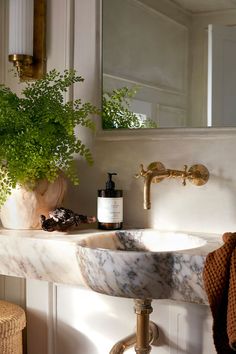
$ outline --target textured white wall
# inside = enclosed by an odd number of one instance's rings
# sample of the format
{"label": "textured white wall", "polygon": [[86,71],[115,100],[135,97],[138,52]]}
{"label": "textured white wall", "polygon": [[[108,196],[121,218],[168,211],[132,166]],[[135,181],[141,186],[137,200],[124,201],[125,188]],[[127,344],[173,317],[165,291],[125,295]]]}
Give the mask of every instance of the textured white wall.
{"label": "textured white wall", "polygon": [[[187,139],[186,136],[179,140],[178,135],[168,140],[144,141],[98,141],[93,171],[97,178],[97,186],[103,187],[106,171],[114,171],[118,173],[117,179],[117,187],[124,189],[124,212],[126,225],[130,227],[156,227],[162,229],[181,230],[214,233],[221,233],[225,231],[232,231],[236,229],[235,209],[236,191],[236,168],[232,154],[236,147],[235,136],[229,137],[196,138]],[[186,187],[181,186],[181,180],[166,180],[151,187],[151,194],[152,208],[148,211],[143,209],[143,178],[137,180],[133,177],[139,170],[140,162],[146,166],[153,161],[161,161],[167,168],[182,169],[185,163],[189,166],[198,163],[204,164],[209,169],[210,179],[206,185],[197,187],[188,182]],[[96,189],[95,182],[87,192],[87,197],[94,208]]]}

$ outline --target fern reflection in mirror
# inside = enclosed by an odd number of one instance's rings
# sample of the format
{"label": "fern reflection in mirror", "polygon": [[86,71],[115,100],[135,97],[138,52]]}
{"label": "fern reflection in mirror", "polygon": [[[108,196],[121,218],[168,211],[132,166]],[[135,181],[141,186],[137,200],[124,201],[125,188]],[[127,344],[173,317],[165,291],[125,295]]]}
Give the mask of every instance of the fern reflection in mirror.
{"label": "fern reflection in mirror", "polygon": [[144,128],[157,128],[157,124],[151,119],[144,114],[136,113],[132,110],[131,105],[132,100],[135,96],[140,87],[136,86],[131,88],[125,87],[113,90],[111,93],[107,92],[103,93],[102,102],[102,119],[103,129],[127,128],[131,129]]}

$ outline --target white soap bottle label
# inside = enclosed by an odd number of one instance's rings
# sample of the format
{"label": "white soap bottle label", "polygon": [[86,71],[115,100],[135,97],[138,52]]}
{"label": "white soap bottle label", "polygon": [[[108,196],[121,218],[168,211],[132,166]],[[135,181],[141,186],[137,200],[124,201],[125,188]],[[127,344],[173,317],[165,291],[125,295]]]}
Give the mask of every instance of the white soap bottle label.
{"label": "white soap bottle label", "polygon": [[105,223],[118,223],[123,222],[123,198],[121,197],[112,198],[98,197],[97,200],[97,216],[98,222]]}

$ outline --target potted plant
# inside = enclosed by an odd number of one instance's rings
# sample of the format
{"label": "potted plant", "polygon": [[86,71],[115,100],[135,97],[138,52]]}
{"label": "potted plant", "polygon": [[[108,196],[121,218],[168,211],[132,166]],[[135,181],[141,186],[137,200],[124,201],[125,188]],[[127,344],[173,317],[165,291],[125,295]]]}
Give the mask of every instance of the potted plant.
{"label": "potted plant", "polygon": [[53,69],[41,79],[33,82],[28,82],[19,97],[7,87],[0,85],[0,196],[1,220],[4,227],[17,229],[36,228],[40,227],[39,218],[40,214],[47,215],[49,210],[55,208],[61,204],[65,190],[65,180],[64,176],[69,178],[74,184],[78,184],[79,180],[76,172],[75,159],[75,154],[80,154],[90,165],[93,160],[90,150],[84,145],[75,132],[75,127],[84,126],[90,129],[94,129],[94,124],[90,117],[91,114],[98,114],[98,109],[89,102],[82,103],[80,99],[64,103],[64,94],[72,84],[84,81],[82,77],[77,75],[75,71],[66,71],[62,74]]}

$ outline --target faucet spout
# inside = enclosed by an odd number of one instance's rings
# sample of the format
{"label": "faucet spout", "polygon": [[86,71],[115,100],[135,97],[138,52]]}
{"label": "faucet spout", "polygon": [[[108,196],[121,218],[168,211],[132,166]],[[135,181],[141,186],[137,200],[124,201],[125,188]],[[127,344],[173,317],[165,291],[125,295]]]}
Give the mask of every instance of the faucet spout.
{"label": "faucet spout", "polygon": [[144,201],[143,205],[145,210],[151,209],[151,184],[154,178],[155,178],[155,183],[157,183],[164,179],[165,178],[170,177],[170,174],[168,170],[158,171],[152,171],[148,170],[144,180]]}
{"label": "faucet spout", "polygon": [[147,210],[151,208],[150,194],[151,186],[151,182],[153,177],[150,173],[149,175],[145,177],[144,183],[144,187],[143,206],[145,210]]}

